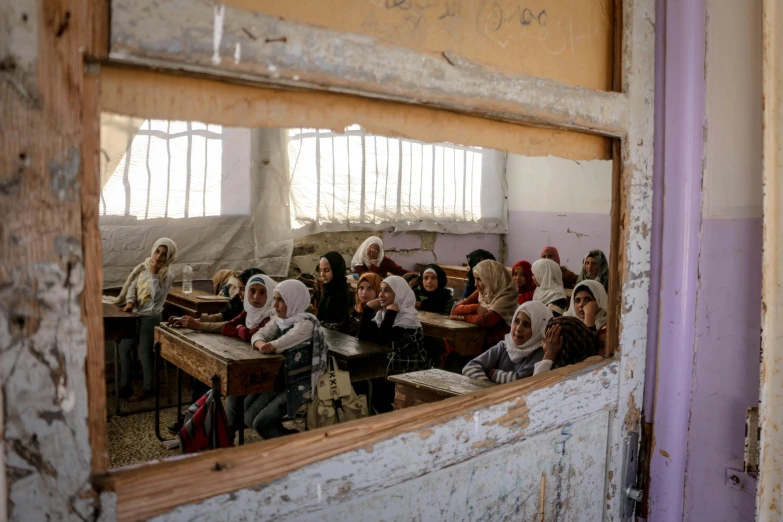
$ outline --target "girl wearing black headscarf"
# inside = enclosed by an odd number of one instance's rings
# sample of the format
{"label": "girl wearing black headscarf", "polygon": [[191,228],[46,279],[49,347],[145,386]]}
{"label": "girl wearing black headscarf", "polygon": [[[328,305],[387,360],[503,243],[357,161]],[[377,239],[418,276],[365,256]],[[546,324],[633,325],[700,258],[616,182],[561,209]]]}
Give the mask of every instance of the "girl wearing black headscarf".
{"label": "girl wearing black headscarf", "polygon": [[454,304],[454,300],[452,290],[446,287],[447,283],[447,276],[444,270],[436,264],[428,264],[422,268],[418,278],[418,284],[414,287],[417,303],[417,308],[422,311],[426,311],[443,315],[449,315]]}
{"label": "girl wearing black headscarf", "polygon": [[463,299],[467,299],[469,297],[476,291],[475,280],[473,273],[473,268],[480,262],[484,260],[495,260],[495,257],[488,251],[482,249],[478,249],[471,252],[467,255],[468,266],[469,266],[467,283],[466,283],[463,295]]}
{"label": "girl wearing black headscarf", "polygon": [[349,310],[354,304],[355,299],[353,290],[346,279],[346,265],[341,253],[332,251],[327,253],[320,259],[319,266],[321,277],[324,283],[322,292],[317,311],[317,317],[323,327],[339,330],[345,326],[349,316]]}

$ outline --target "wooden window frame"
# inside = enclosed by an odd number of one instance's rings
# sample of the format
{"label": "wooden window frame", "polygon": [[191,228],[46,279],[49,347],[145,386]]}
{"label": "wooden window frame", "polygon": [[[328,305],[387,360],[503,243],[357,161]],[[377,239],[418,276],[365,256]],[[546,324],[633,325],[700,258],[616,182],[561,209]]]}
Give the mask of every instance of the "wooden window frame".
{"label": "wooden window frame", "polygon": [[[651,44],[642,41],[654,3],[650,0],[615,0],[615,11],[622,14],[615,26],[615,92],[598,92],[535,79],[499,77],[493,91],[476,96],[469,93],[446,93],[420,85],[428,99],[411,104],[416,86],[394,96],[362,77],[321,77],[319,85],[308,65],[275,77],[258,70],[252,78],[235,71],[207,70],[192,56],[183,56],[173,62],[157,57],[148,61],[111,61],[86,66],[83,94],[83,155],[85,159],[82,207],[85,270],[88,274],[82,300],[88,339],[87,367],[92,468],[96,488],[117,493],[117,513],[120,520],[146,518],[181,505],[269,481],[307,465],[350,450],[514,399],[523,401],[531,392],[561,383],[586,370],[619,372],[619,388],[623,386],[624,357],[634,348],[643,360],[635,366],[643,368],[644,347],[634,347],[635,339],[624,338],[621,326],[646,322],[646,296],[649,261],[649,241],[635,252],[627,241],[639,234],[646,238],[649,209],[641,210],[652,188],[641,185],[651,181],[652,158],[642,146],[645,139],[652,143],[652,122],[649,116],[653,53]],[[275,440],[112,471],[108,469],[108,441],[106,432],[103,333],[100,311],[101,273],[101,245],[98,231],[99,163],[99,123],[101,110],[136,116],[203,121],[230,126],[324,126],[359,123],[372,132],[409,137],[418,120],[425,130],[415,138],[432,142],[432,129],[438,129],[438,139],[490,148],[504,142],[509,152],[530,153],[530,140],[518,135],[538,132],[544,127],[581,132],[612,139],[613,179],[610,264],[622,269],[611,271],[609,347],[618,347],[617,354],[596,366],[594,360],[505,386],[335,427],[307,432]],[[270,112],[264,119],[248,119],[248,104],[290,105],[316,99],[347,102],[338,110],[311,107],[307,121],[282,120]],[[627,404],[619,403],[617,413],[623,434],[638,428],[642,389],[635,381]],[[205,478],[203,487],[173,490],[174,477],[215,472],[222,472],[220,483]],[[144,70],[124,69],[126,65],[186,70],[190,76],[170,76]],[[102,41],[109,29],[97,24],[95,41]],[[350,94],[324,93],[324,85],[333,85]],[[521,88],[527,92],[524,104],[514,101]],[[570,150],[567,138],[562,141],[562,155],[567,158]],[[292,78],[300,76],[305,79],[292,91]],[[375,52],[381,57],[391,50],[379,45]],[[206,73],[234,83],[205,79]],[[631,43],[621,47],[622,34],[627,34]],[[303,26],[296,29],[304,33],[317,30]],[[609,477],[620,465],[612,461]]]}

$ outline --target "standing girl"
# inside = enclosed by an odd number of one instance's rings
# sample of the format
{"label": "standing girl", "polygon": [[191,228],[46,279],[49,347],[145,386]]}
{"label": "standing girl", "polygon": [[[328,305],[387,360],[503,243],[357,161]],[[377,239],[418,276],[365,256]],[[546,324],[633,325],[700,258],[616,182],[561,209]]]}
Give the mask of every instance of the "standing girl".
{"label": "standing girl", "polygon": [[136,336],[132,339],[123,339],[119,345],[121,364],[121,382],[120,397],[127,398],[133,394],[131,383],[132,350],[137,347],[143,370],[143,388],[130,399],[136,401],[151,397],[153,389],[153,356],[154,328],[161,323],[163,306],[173,281],[173,275],[168,268],[176,257],[176,244],[168,238],[161,238],[156,241],[152,249],[151,256],[133,269],[117,298],[107,300],[123,306],[122,310],[128,312],[133,311],[136,316]]}
{"label": "standing girl", "polygon": [[366,272],[371,272],[376,273],[382,277],[392,274],[402,276],[409,272],[401,267],[392,260],[384,255],[383,243],[381,239],[375,236],[371,236],[363,242],[355,254],[352,259],[351,266],[354,272],[361,275]]}
{"label": "standing girl", "polygon": [[[310,303],[310,295],[306,286],[298,280],[287,280],[278,284],[274,291],[273,304],[277,317],[262,328],[253,336],[251,341],[254,348],[265,354],[279,353],[308,341],[312,341],[312,363],[310,396],[316,388],[318,379],[327,369],[327,345],[324,339],[324,335],[316,317],[305,312]],[[282,421],[287,412],[287,401],[288,391],[285,385],[284,373],[281,368],[273,391],[246,396],[244,404],[244,419],[246,425],[255,429],[262,439],[267,439],[281,436],[292,432],[283,426]]]}

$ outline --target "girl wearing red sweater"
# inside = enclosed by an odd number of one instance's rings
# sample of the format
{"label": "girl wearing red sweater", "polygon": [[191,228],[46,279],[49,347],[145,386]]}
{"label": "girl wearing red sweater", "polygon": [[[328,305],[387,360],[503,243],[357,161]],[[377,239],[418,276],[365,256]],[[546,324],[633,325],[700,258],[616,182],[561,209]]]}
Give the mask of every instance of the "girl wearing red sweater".
{"label": "girl wearing red sweater", "polygon": [[526,302],[533,300],[533,296],[536,288],[536,286],[533,280],[532,266],[529,262],[522,260],[514,264],[512,271],[512,278],[517,285],[519,294],[518,301],[520,305]]}
{"label": "girl wearing red sweater", "polygon": [[351,266],[353,271],[359,275],[369,272],[375,273],[384,278],[390,275],[395,275],[402,276],[409,272],[397,264],[391,258],[385,257],[384,252],[383,243],[381,239],[375,236],[371,236],[362,243],[352,259]]}

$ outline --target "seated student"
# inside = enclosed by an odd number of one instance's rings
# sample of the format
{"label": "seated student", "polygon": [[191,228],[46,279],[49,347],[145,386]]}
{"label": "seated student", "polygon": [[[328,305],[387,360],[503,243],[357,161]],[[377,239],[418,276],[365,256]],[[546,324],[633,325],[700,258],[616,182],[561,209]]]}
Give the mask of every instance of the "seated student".
{"label": "seated student", "polygon": [[[324,334],[316,317],[305,312],[310,302],[310,295],[306,286],[298,280],[287,280],[278,284],[274,292],[273,304],[277,317],[256,333],[251,341],[254,348],[265,354],[279,353],[308,341],[312,342],[313,347],[312,358],[311,391],[316,389],[317,380],[327,367],[327,345],[324,339]],[[287,412],[287,394],[282,373],[280,372],[273,391],[247,396],[244,401],[244,420],[246,425],[253,428],[263,439],[278,437],[292,432],[283,426],[282,421]]]}
{"label": "seated student", "polygon": [[[381,289],[378,299],[369,302],[366,306],[377,311],[374,318],[365,313],[362,321],[377,330],[377,339],[391,347],[392,351],[388,355],[387,376],[429,369],[432,365],[424,345],[424,335],[415,306],[415,295],[403,278],[398,276],[388,276],[381,284]],[[376,396],[376,410],[380,412],[391,411],[394,398],[394,384],[387,381],[386,385]]]}
{"label": "seated student", "polygon": [[540,253],[540,259],[550,259],[555,261],[560,267],[562,274],[562,279],[564,288],[569,289],[573,288],[577,282],[579,276],[561,264],[561,263],[558,251],[554,246],[545,246]]}
{"label": "seated student", "polygon": [[608,293],[609,276],[609,269],[608,262],[604,253],[600,250],[591,250],[584,258],[581,272],[578,279],[578,283],[587,280],[598,280],[603,286]]}
{"label": "seated student", "polygon": [[238,291],[235,282],[237,279],[239,274],[233,270],[223,269],[218,271],[212,276],[213,294],[216,295],[220,295],[231,299]]}
{"label": "seated student", "polygon": [[466,256],[468,265],[467,281],[462,295],[469,297],[476,291],[475,280],[473,270],[476,265],[482,261],[487,260],[495,260],[495,258],[489,251],[478,249],[471,252]]}
{"label": "seated student", "polygon": [[341,254],[333,251],[325,254],[319,261],[319,268],[323,284],[316,315],[322,327],[340,331],[347,324],[350,310],[354,303],[355,298],[353,289],[348,283],[346,276],[346,269],[345,262]]}
{"label": "seated student", "polygon": [[506,268],[498,262],[491,260],[484,260],[477,264],[473,270],[478,290],[469,297],[456,305],[449,318],[456,320],[463,320],[480,326],[487,329],[484,344],[484,349],[488,349],[501,341],[510,330],[510,324],[517,306],[518,290]]}
{"label": "seated student", "polygon": [[547,259],[540,259],[532,264],[533,280],[537,287],[532,298],[546,305],[553,311],[554,316],[561,316],[564,312],[567,305],[567,298],[563,287],[561,270],[555,261]]}
{"label": "seated student", "polygon": [[598,353],[598,346],[596,335],[577,317],[562,316],[551,319],[547,325],[543,343],[544,353],[544,358],[535,365],[534,373],[539,374],[553,369],[578,363]]}
{"label": "seated student", "polygon": [[454,299],[452,290],[447,287],[448,280],[445,272],[441,267],[436,264],[428,264],[423,267],[418,277],[418,284],[412,288],[416,296],[416,307],[418,310],[449,316],[454,305]]}
{"label": "seated student", "polygon": [[355,254],[352,259],[351,266],[353,271],[360,275],[368,271],[376,273],[382,277],[392,274],[402,276],[409,272],[398,265],[391,259],[384,255],[383,243],[381,239],[375,236],[372,236],[363,242]]}
{"label": "seated student", "polygon": [[533,296],[536,288],[536,286],[533,280],[532,266],[528,261],[522,260],[514,264],[512,270],[512,277],[518,288],[519,295],[518,304],[522,304],[529,301],[533,300]]}
{"label": "seated student", "polygon": [[599,348],[605,347],[607,330],[606,326],[607,318],[608,297],[604,288],[598,281],[586,280],[577,284],[572,295],[570,308],[565,312],[564,316],[579,318],[596,336]]}
{"label": "seated student", "polygon": [[[152,249],[151,256],[132,270],[117,298],[104,298],[108,302],[124,305],[122,310],[128,312],[133,311],[136,316],[136,336],[132,339],[122,339],[119,344],[121,363],[121,388],[118,395],[122,398],[129,398],[133,401],[138,401],[152,396],[153,386],[153,358],[154,328],[161,323],[163,307],[174,278],[169,268],[176,256],[176,244],[168,238],[161,238],[156,241]],[[132,361],[131,353],[136,345],[142,363],[143,375],[143,388],[132,397],[133,391],[130,378]]]}
{"label": "seated student", "polygon": [[341,331],[352,336],[357,338],[362,341],[378,342],[377,336],[378,332],[377,328],[372,327],[370,321],[364,321],[365,315],[368,319],[374,317],[376,312],[368,306],[368,303],[377,299],[380,293],[380,289],[383,279],[378,275],[371,272],[365,272],[359,279],[355,299],[355,304],[349,313],[349,320],[343,327]]}
{"label": "seated student", "polygon": [[547,324],[552,317],[552,312],[544,305],[536,301],[528,301],[517,308],[512,321],[511,330],[504,339],[494,346],[468,363],[462,370],[462,374],[475,379],[502,384],[535,375],[535,365],[544,358],[543,341]]}

